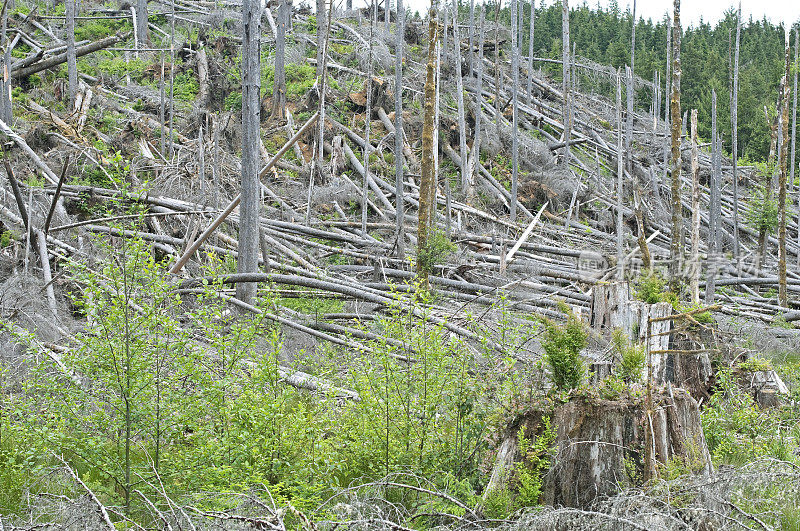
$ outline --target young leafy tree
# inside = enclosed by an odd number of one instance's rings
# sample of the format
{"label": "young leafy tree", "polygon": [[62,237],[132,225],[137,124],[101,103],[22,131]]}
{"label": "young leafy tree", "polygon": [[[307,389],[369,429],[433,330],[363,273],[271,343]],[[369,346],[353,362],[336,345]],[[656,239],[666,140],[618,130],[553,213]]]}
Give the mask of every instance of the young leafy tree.
{"label": "young leafy tree", "polygon": [[[241,176],[241,198],[237,269],[237,273],[252,273],[257,271],[259,248],[259,226],[260,194],[258,176],[259,170],[260,120],[260,90],[261,86],[260,65],[260,0],[243,0],[242,73],[242,153]],[[243,302],[251,304],[256,294],[257,283],[239,283],[236,288],[237,298]]]}

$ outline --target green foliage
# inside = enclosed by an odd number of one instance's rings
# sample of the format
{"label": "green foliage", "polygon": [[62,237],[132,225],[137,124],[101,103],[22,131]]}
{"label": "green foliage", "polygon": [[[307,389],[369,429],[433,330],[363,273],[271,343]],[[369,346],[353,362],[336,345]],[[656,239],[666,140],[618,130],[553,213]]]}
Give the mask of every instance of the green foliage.
{"label": "green foliage", "polygon": [[429,233],[425,246],[418,249],[417,254],[417,260],[421,268],[429,273],[433,272],[434,268],[438,265],[442,264],[447,258],[457,250],[455,244],[449,240],[445,233],[437,229],[432,229]]}
{"label": "green foliage", "polygon": [[523,508],[536,506],[540,504],[541,491],[543,483],[543,475],[549,467],[552,457],[553,447],[557,434],[548,417],[543,417],[541,427],[541,434],[535,435],[531,438],[526,437],[522,427],[517,434],[520,459],[509,473],[507,488],[491,492],[486,498],[484,506],[484,513],[490,518],[503,519]]}
{"label": "green foliage", "polygon": [[567,323],[560,327],[550,320],[545,321],[546,330],[541,343],[545,353],[545,359],[550,368],[553,381],[557,390],[564,391],[569,391],[579,386],[585,374],[585,367],[579,352],[585,347],[587,339],[587,333],[579,319],[565,306],[561,308],[567,316]]}
{"label": "green foliage", "polygon": [[660,273],[655,270],[650,273],[644,274],[635,282],[635,298],[649,304],[655,304],[659,302],[671,302],[671,298],[667,289],[666,281]]}
{"label": "green foliage", "polygon": [[798,448],[797,440],[789,436],[790,426],[784,424],[779,416],[760,411],[751,396],[744,391],[736,382],[736,378],[730,371],[722,370],[717,373],[717,386],[706,407],[701,414],[703,428],[710,453],[715,464],[740,465],[764,457],[772,457],[783,460],[792,460]]}
{"label": "green foliage", "polygon": [[646,356],[645,350],[645,346],[640,344],[633,345],[625,334],[621,330],[617,329],[612,333],[612,342],[617,354],[620,358],[620,362],[618,366],[618,374],[624,383],[631,383],[638,382],[641,378]]}
{"label": "green foliage", "polygon": [[760,231],[766,231],[767,235],[773,233],[777,227],[779,222],[779,216],[777,200],[761,186],[754,191],[753,196],[746,214],[746,219],[748,224],[753,230]]}
{"label": "green foliage", "polygon": [[4,248],[10,246],[12,237],[12,233],[9,231],[3,231],[0,235],[0,248]]}
{"label": "green foliage", "polygon": [[772,364],[769,360],[759,356],[754,356],[738,364],[737,367],[739,370],[748,372],[769,371],[773,370]]}
{"label": "green foliage", "polygon": [[186,71],[175,75],[173,89],[175,98],[187,102],[193,102],[199,91],[199,85],[194,72]]}

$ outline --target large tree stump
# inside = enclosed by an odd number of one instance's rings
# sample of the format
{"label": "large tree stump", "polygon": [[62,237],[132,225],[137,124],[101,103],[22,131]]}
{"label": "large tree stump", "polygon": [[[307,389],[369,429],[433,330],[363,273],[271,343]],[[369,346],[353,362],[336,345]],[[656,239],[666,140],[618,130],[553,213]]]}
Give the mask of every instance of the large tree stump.
{"label": "large tree stump", "polygon": [[708,395],[708,388],[711,382],[712,372],[709,356],[706,352],[688,354],[663,351],[686,349],[691,350],[699,349],[700,345],[684,339],[678,340],[673,333],[674,323],[668,320],[655,321],[650,326],[648,335],[648,320],[666,317],[675,313],[671,305],[665,302],[650,304],[633,299],[630,285],[627,281],[594,286],[590,325],[601,334],[609,338],[615,329],[621,329],[633,343],[649,344],[649,349],[652,353],[653,381],[655,385],[670,383],[687,390],[696,399]]}
{"label": "large tree stump", "polygon": [[518,439],[521,428],[528,439],[541,435],[543,417],[549,416],[556,431],[555,456],[552,466],[544,475],[541,502],[548,505],[587,508],[597,497],[612,495],[623,488],[640,484],[644,475],[644,450],[646,430],[650,430],[655,459],[661,466],[678,461],[689,471],[698,474],[709,474],[712,470],[711,459],[702,429],[698,404],[688,393],[680,389],[671,389],[654,397],[653,415],[649,419],[644,398],[612,401],[589,397],[575,397],[551,411],[535,410],[521,415],[511,422],[499,447],[491,477],[484,493],[484,499],[493,494],[514,487],[514,473],[522,458],[519,454]]}

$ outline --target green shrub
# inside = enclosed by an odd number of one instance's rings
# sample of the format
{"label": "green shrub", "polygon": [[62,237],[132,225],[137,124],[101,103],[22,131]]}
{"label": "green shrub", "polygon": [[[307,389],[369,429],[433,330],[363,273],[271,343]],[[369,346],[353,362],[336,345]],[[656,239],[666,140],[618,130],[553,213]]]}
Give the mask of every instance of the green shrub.
{"label": "green shrub", "polygon": [[650,273],[642,275],[635,283],[635,298],[649,304],[654,304],[660,302],[664,302],[668,297],[665,279],[656,270]]}
{"label": "green shrub", "polygon": [[442,264],[449,256],[455,252],[457,248],[441,230],[434,229],[429,232],[425,246],[418,249],[417,256],[417,260],[421,269],[429,273],[433,272],[435,266]]}
{"label": "green shrub", "polygon": [[621,330],[617,329],[612,333],[612,342],[616,351],[620,358],[620,363],[618,367],[618,374],[624,383],[633,383],[639,381],[641,378],[646,356],[645,349],[645,345],[638,344],[634,345]]}
{"label": "green shrub", "polygon": [[756,231],[764,231],[768,234],[772,234],[778,225],[778,207],[776,199],[767,192],[763,186],[755,190],[751,203],[746,215],[746,219],[749,226]]}
{"label": "green shrub", "polygon": [[587,334],[578,318],[565,305],[561,308],[567,315],[567,323],[561,327],[550,321],[545,321],[546,330],[541,344],[545,352],[545,359],[551,370],[552,378],[556,388],[561,391],[569,391],[579,386],[585,374],[585,367],[579,352],[586,346]]}

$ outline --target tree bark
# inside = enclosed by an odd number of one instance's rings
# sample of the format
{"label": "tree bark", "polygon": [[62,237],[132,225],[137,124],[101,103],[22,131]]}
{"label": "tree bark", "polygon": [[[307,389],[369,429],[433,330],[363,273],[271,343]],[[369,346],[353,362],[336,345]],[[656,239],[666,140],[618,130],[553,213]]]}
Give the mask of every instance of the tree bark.
{"label": "tree bark", "polygon": [[475,94],[475,117],[474,134],[472,148],[470,153],[469,178],[469,182],[467,190],[467,203],[471,204],[474,198],[476,178],[480,170],[480,153],[481,137],[483,90],[483,66],[484,46],[485,6],[481,6],[480,11],[480,24],[478,42],[478,52],[476,61],[477,65],[477,86]]}
{"label": "tree bark", "polygon": [[568,0],[562,0],[562,72],[563,110],[564,140],[565,143],[563,164],[566,169],[569,165],[570,153],[569,144],[570,140],[572,121],[571,113],[570,96],[571,87],[570,80],[570,63],[569,59],[570,51],[570,46],[569,11]]}
{"label": "tree bark", "polygon": [[77,65],[75,51],[75,34],[74,36],[76,9],[76,0],[66,0],[66,25],[68,88],[69,100],[68,110],[71,110],[74,104],[77,91],[78,82]]}
{"label": "tree bark", "polygon": [[[699,275],[700,271],[699,264],[700,224],[700,201],[699,162],[698,142],[697,133],[697,109],[692,109],[691,114],[691,132],[692,154],[691,164],[692,176],[692,209],[691,232],[690,275],[690,292],[692,304],[699,304]],[[712,133],[712,143],[714,137],[714,133]]]}
{"label": "tree bark", "polygon": [[287,0],[279,0],[278,15],[278,20],[276,26],[276,34],[274,76],[272,116],[281,122],[286,121],[286,88],[285,65],[286,20],[288,17],[288,9]]}
{"label": "tree bark", "polygon": [[[733,180],[733,235],[734,247],[733,251],[734,257],[738,265],[740,255],[738,213],[739,209],[738,202],[738,94],[739,61],[741,28],[741,1],[737,13],[737,20],[736,37],[734,59],[731,113]],[[800,254],[797,262],[800,264]]]}
{"label": "tree bark", "polygon": [[532,93],[533,71],[534,42],[535,14],[535,0],[531,0],[530,8],[531,6],[529,32],[528,61],[527,66],[528,70],[527,89],[526,93],[527,95],[527,103],[530,107],[532,103]]}
{"label": "tree bark", "polygon": [[672,73],[671,116],[672,121],[671,136],[671,162],[672,226],[670,256],[670,281],[672,289],[675,293],[679,292],[683,266],[683,218],[681,202],[681,139],[682,127],[681,104],[680,98],[681,94],[681,41],[680,0],[674,0],[674,14],[672,46]]}
{"label": "tree bark", "polygon": [[362,189],[362,203],[361,218],[362,226],[361,228],[362,234],[367,234],[367,193],[369,185],[370,158],[371,140],[372,102],[372,81],[374,69],[373,62],[373,45],[375,29],[377,22],[377,0],[373,0],[373,7],[370,19],[370,26],[368,56],[368,68],[367,79],[365,85],[366,100],[365,121],[365,139],[363,152],[364,162],[364,177]]}
{"label": "tree bark", "polygon": [[[459,152],[461,159],[461,165],[460,169],[461,177],[461,186],[462,192],[466,195],[469,185],[468,162],[468,157],[466,137],[467,131],[465,116],[465,111],[463,81],[461,54],[461,40],[458,22],[458,0],[453,0],[453,9],[454,13],[453,22],[453,34],[454,44],[455,66],[457,101],[457,107],[459,134]],[[449,186],[448,182],[445,186]]]}
{"label": "tree bark", "polygon": [[617,89],[616,96],[616,117],[618,130],[617,133],[617,181],[616,185],[617,205],[616,227],[617,263],[617,279],[622,280],[624,276],[624,263],[623,212],[623,206],[622,202],[624,173],[623,156],[622,125],[622,89],[621,74],[618,70],[616,78]]}
{"label": "tree bark", "polygon": [[403,182],[405,157],[403,152],[404,146],[403,117],[402,118],[403,107],[402,103],[403,87],[404,26],[405,16],[403,0],[396,0],[397,15],[395,57],[395,117],[394,121],[395,129],[395,191],[397,257],[403,261],[405,257],[405,245],[404,222],[405,212]]}
{"label": "tree bark", "polygon": [[721,171],[721,141],[718,133],[717,120],[717,96],[716,91],[712,89],[712,162],[710,188],[708,243],[709,265],[707,272],[705,295],[706,304],[714,304],[716,279],[719,266],[720,240],[719,236],[721,219],[721,203],[720,192],[722,176]]}
{"label": "tree bark", "polygon": [[[242,73],[242,150],[240,219],[237,269],[238,273],[255,273],[258,269],[259,241],[258,234],[258,225],[260,202],[259,183],[260,101],[260,0],[243,0]],[[256,283],[249,282],[236,285],[237,299],[248,304],[252,304],[256,294]]]}
{"label": "tree bark", "polygon": [[791,51],[789,37],[787,33],[785,55],[785,64],[783,104],[781,110],[782,116],[780,172],[778,205],[779,215],[779,262],[778,266],[779,286],[779,303],[783,308],[788,308],[787,276],[786,263],[786,201],[789,149],[789,80],[791,64],[790,59]]}
{"label": "tree bark", "polygon": [[518,8],[517,7],[519,0],[511,0],[511,6],[512,50],[511,49],[512,86],[512,188],[511,192],[512,200],[510,211],[510,218],[511,222],[516,221],[516,206],[518,190],[518,172],[519,142],[517,133],[518,127],[518,110],[519,66],[519,57],[517,23]]}
{"label": "tree bark", "polygon": [[149,32],[148,23],[148,15],[147,0],[137,0],[136,7],[137,31],[137,39],[140,48],[149,48],[149,40],[148,36]]}
{"label": "tree bark", "polygon": [[[434,143],[436,84],[436,65],[437,17],[434,0],[431,0],[431,6],[429,11],[428,54],[428,61],[426,67],[426,79],[424,89],[424,105],[420,191],[420,196],[418,214],[418,255],[426,249],[431,222],[430,215],[435,197]],[[424,289],[428,288],[428,266],[417,259],[417,273]]]}

